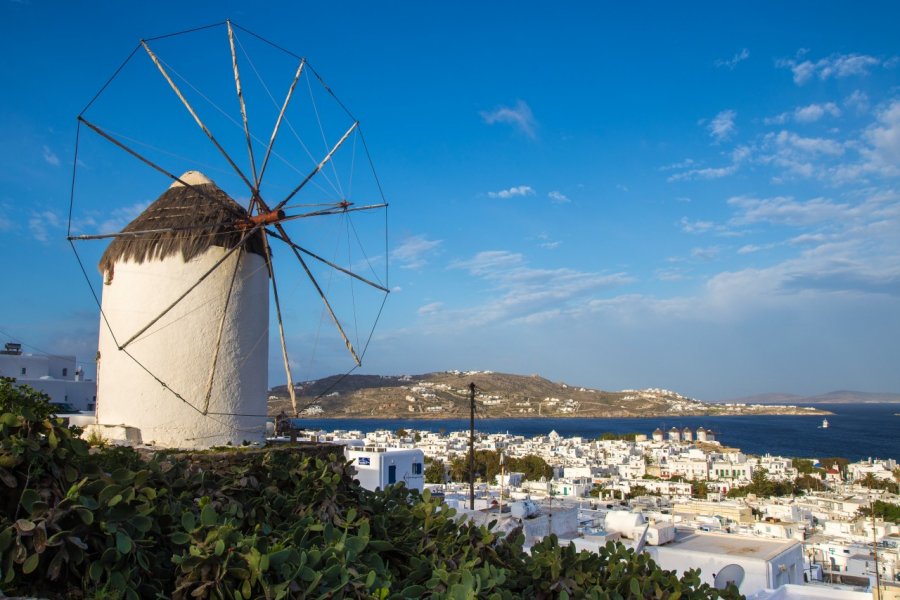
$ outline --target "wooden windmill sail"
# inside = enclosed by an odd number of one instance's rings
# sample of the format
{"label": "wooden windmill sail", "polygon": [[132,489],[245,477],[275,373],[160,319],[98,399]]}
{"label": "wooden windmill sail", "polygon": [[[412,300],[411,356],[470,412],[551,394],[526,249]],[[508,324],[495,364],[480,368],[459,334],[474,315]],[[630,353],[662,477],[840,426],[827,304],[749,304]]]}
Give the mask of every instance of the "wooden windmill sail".
{"label": "wooden windmill sail", "polygon": [[[257,112],[270,116],[267,135],[254,134],[250,97],[260,100],[241,79],[241,65],[250,67],[259,81],[261,65],[250,56],[238,33],[255,42],[260,37],[227,22],[142,42],[80,115],[74,174],[84,178],[84,129],[121,159],[170,186],[118,232],[79,232],[79,223],[90,220],[77,211],[86,195],[74,176],[68,237],[80,262],[77,241],[112,239],[98,263],[103,276],[98,374],[98,423],[108,425],[123,424],[141,431],[141,439],[166,446],[193,447],[261,441],[265,430],[270,287],[286,379],[296,415],[298,408],[279,283],[287,269],[292,302],[301,277],[311,284],[305,297],[316,296],[354,365],[360,365],[372,332],[360,334],[356,317],[342,314],[343,307],[357,307],[357,289],[373,291],[380,296],[377,316],[387,293],[387,249],[363,249],[354,216],[385,212],[387,207],[373,169],[368,169],[369,187],[360,185],[356,165],[371,163],[358,123],[305,60],[265,41],[293,62],[284,100],[276,102],[264,80],[262,85],[274,105]],[[184,74],[200,60],[191,40],[184,68],[175,55],[158,52],[155,43],[200,33],[219,35],[218,43],[227,49],[232,108],[230,114],[210,98],[214,95]],[[165,120],[134,121],[134,115],[106,103],[106,113],[99,107],[125,72],[131,76],[126,91],[147,84],[150,90],[142,100],[148,112],[177,110],[182,124],[172,127]],[[301,227],[314,220],[339,220],[349,241],[346,255],[314,249],[309,244],[324,228]],[[318,155],[299,133],[301,118],[292,112],[299,83],[306,83],[312,102],[305,108],[315,116],[321,139]],[[345,123],[329,135],[321,120],[326,109],[315,101],[313,82],[336,106]],[[212,67],[196,71],[212,90],[222,91],[222,53],[213,53]],[[199,171],[199,165],[211,165],[235,191],[229,191]],[[350,299],[334,301],[335,279],[354,287]],[[163,143],[189,131],[196,136],[168,151]],[[128,70],[142,53],[148,60],[136,76]],[[148,141],[141,136],[162,136],[162,141]],[[297,141],[293,145],[280,140],[288,135]],[[118,123],[108,126],[102,122],[105,116]],[[220,136],[214,122],[228,131]],[[189,151],[203,155],[192,161]],[[339,181],[349,172],[351,181]],[[343,159],[343,174],[336,164]]]}

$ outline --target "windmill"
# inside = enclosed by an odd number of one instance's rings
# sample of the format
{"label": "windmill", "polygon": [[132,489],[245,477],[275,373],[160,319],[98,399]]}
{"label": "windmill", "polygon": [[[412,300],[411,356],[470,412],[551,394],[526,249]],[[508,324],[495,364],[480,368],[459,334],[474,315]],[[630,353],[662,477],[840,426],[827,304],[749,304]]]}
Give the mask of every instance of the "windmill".
{"label": "windmill", "polygon": [[[141,41],[79,116],[67,237],[101,311],[98,369],[97,421],[101,426],[124,425],[139,432],[141,441],[174,447],[199,447],[261,441],[265,433],[270,289],[285,375],[294,414],[298,414],[291,346],[284,318],[286,309],[301,318],[311,313],[292,298],[318,296],[322,312],[354,367],[360,366],[388,293],[386,217],[387,207],[358,122],[306,60],[231,22],[226,22]],[[111,240],[98,262],[104,280],[99,294],[89,275],[79,246],[92,240]],[[147,207],[145,200],[164,188],[163,193]],[[324,338],[320,329],[308,342]]]}

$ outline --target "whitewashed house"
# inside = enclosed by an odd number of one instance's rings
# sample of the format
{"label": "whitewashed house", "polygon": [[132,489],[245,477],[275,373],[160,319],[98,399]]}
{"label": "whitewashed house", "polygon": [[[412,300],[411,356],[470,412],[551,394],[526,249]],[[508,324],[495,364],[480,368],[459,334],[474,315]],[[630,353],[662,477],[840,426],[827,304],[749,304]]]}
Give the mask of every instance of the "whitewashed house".
{"label": "whitewashed house", "polygon": [[84,379],[83,372],[77,365],[75,356],[65,356],[23,353],[19,343],[7,343],[0,351],[0,377],[8,377],[16,379],[17,384],[29,386],[48,395],[53,403],[64,403],[79,411],[94,411],[96,407],[96,382]]}

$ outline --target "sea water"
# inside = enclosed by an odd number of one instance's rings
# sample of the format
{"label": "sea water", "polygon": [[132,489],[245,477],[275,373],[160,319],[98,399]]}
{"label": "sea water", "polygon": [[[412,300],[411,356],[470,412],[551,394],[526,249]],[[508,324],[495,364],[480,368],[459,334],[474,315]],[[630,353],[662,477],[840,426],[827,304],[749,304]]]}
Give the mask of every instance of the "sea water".
{"label": "sea water", "polygon": [[[680,430],[688,426],[693,432],[701,426],[716,433],[717,440],[726,446],[735,447],[748,454],[819,458],[833,456],[845,457],[853,461],[869,458],[892,458],[900,460],[900,410],[900,404],[825,404],[812,406],[835,413],[828,416],[829,428],[822,428],[823,416],[763,415],[741,416],[704,416],[629,418],[535,418],[476,419],[476,430],[483,433],[497,433],[502,432],[529,437],[545,435],[553,431],[564,437],[580,436],[589,439],[595,439],[605,432],[650,434],[658,427],[666,433],[673,426]],[[399,419],[393,418],[310,419],[302,418],[295,421],[298,426],[306,429],[375,431],[381,429],[393,431],[400,429],[450,432],[468,430],[469,419]]]}

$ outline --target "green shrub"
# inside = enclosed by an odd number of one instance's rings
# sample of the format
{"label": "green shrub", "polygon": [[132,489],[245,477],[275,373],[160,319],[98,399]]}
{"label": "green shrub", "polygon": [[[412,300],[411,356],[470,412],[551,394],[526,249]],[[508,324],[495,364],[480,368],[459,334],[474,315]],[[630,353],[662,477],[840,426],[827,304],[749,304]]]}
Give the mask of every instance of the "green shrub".
{"label": "green shrub", "polygon": [[720,592],[700,583],[697,571],[681,576],[659,569],[650,558],[611,543],[597,555],[561,546],[553,535],[524,553],[521,532],[502,537],[489,528],[458,521],[455,512],[436,499],[398,485],[370,493],[355,482],[352,466],[331,446],[318,445],[186,454],[168,452],[146,457],[128,448],[100,447],[88,452],[87,445],[46,411],[47,397],[0,381],[0,591],[9,595],[38,595],[49,598],[279,599],[284,598],[660,598],[740,598],[735,588]]}

